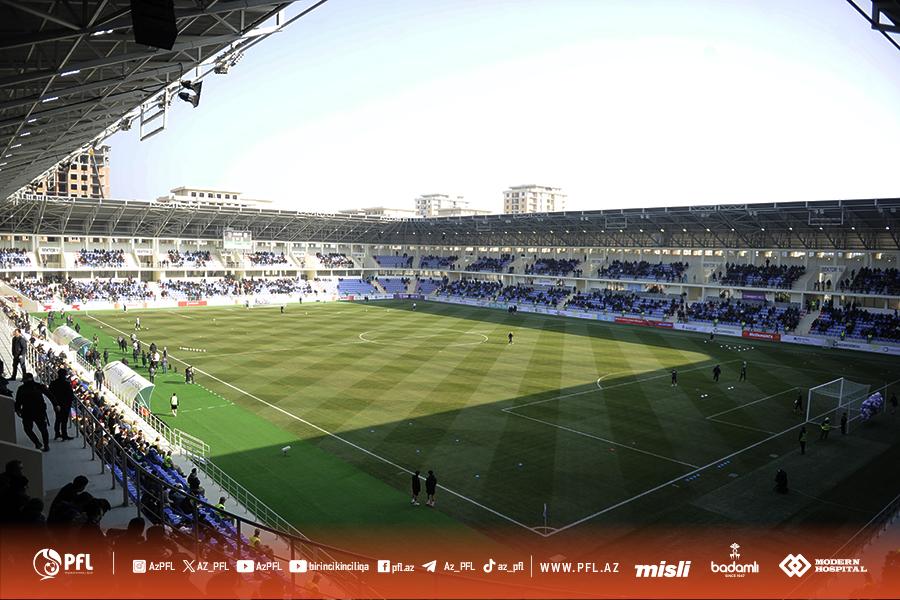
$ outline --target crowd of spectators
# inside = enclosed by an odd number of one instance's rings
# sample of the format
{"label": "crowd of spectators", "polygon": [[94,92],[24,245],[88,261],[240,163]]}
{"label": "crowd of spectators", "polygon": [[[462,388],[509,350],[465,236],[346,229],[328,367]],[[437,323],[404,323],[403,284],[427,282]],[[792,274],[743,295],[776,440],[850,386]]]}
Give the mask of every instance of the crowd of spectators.
{"label": "crowd of spectators", "polygon": [[398,278],[396,277],[374,277],[373,279],[379,283],[386,293],[394,293],[398,294],[407,292],[409,284],[412,282],[411,278],[403,277]]}
{"label": "crowd of spectators", "polygon": [[688,264],[683,262],[664,263],[661,261],[655,264],[643,260],[639,261],[629,261],[613,260],[606,266],[599,268],[598,277],[613,279],[631,279],[673,282],[686,282],[685,272],[688,268]]}
{"label": "crowd of spectators", "polygon": [[681,304],[679,298],[664,298],[644,296],[633,293],[626,293],[609,290],[593,290],[591,291],[577,294],[567,302],[566,308],[578,309],[589,311],[606,312],[626,314],[637,314],[662,318],[670,317],[676,312]]}
{"label": "crowd of spectators", "polygon": [[761,331],[786,332],[793,331],[799,324],[801,316],[799,308],[794,305],[780,305],[767,302],[744,301],[729,298],[716,300],[712,299],[693,303],[679,311],[679,317],[683,320],[709,322],[715,324],[739,325],[743,328]]}
{"label": "crowd of spectators", "polygon": [[513,259],[512,255],[504,253],[498,258],[484,256],[480,257],[469,265],[466,270],[472,271],[502,273],[506,267]]}
{"label": "crowd of spectators", "polygon": [[95,250],[81,249],[76,256],[76,265],[80,267],[100,267],[105,268],[125,266],[125,255],[124,250],[120,249],[110,250]]}
{"label": "crowd of spectators", "polygon": [[820,314],[811,326],[810,332],[834,337],[862,339],[871,341],[896,343],[900,342],[900,315],[897,310],[890,312],[876,312],[867,310],[849,302],[843,305],[835,305],[833,300],[829,300],[822,305]]}
{"label": "crowd of spectators", "polygon": [[189,251],[169,250],[167,254],[169,259],[161,261],[161,267],[182,267],[186,262],[191,264],[194,267],[205,267],[212,260],[210,251]]}
{"label": "crowd of spectators", "polygon": [[476,280],[459,280],[450,282],[446,282],[437,290],[436,294],[451,296],[456,296],[479,299],[492,299],[501,291],[502,287],[501,282]]}
{"label": "crowd of spectators", "polygon": [[536,259],[533,264],[525,266],[525,274],[530,275],[556,276],[557,277],[573,275],[576,277],[581,277],[583,273],[581,269],[575,268],[580,264],[580,260],[575,258],[565,259],[546,258]]}
{"label": "crowd of spectators", "polygon": [[448,280],[446,278],[442,279],[430,278],[419,278],[417,275],[416,282],[416,292],[418,293],[427,295],[438,290],[441,286],[446,284]]}
{"label": "crowd of spectators", "polygon": [[847,291],[860,293],[890,295],[900,295],[900,271],[896,268],[875,268],[863,267],[858,270],[852,270],[849,277],[839,282],[838,287],[841,292]]}
{"label": "crowd of spectators", "polygon": [[0,248],[0,267],[5,269],[12,268],[26,267],[30,266],[32,262],[28,254],[25,250],[17,248]]}
{"label": "crowd of spectators", "polygon": [[380,267],[389,268],[411,268],[413,263],[413,257],[404,253],[402,256],[398,255],[377,255],[373,257],[375,261]]}
{"label": "crowd of spectators", "polygon": [[147,283],[130,278],[123,280],[102,279],[86,280],[53,278],[43,281],[14,280],[6,282],[26,296],[38,302],[51,302],[58,299],[67,304],[80,303],[91,301],[103,301],[116,302],[124,300],[135,301],[155,299],[155,294],[148,288]]}
{"label": "crowd of spectators", "polygon": [[720,271],[711,275],[711,281],[727,285],[784,289],[790,289],[793,285],[806,271],[805,267],[794,265],[772,265],[767,258],[764,266],[747,264],[726,263],[724,273]]}
{"label": "crowd of spectators", "polygon": [[441,269],[456,270],[458,267],[457,263],[458,259],[458,256],[449,256],[427,255],[421,257],[420,260],[419,268],[426,269]]}
{"label": "crowd of spectators", "polygon": [[269,251],[256,251],[247,255],[253,265],[276,265],[287,264],[288,262],[287,258],[283,252],[279,254]]}
{"label": "crowd of spectators", "polygon": [[354,268],[354,264],[352,260],[343,253],[332,253],[324,254],[316,252],[316,257],[323,266],[323,267],[332,269],[337,268]]}
{"label": "crowd of spectators", "polygon": [[237,279],[231,277],[219,278],[220,279],[195,281],[185,280],[168,280],[159,282],[162,298],[173,297],[181,297],[191,300],[196,300],[213,297],[240,295],[240,285]]}
{"label": "crowd of spectators", "polygon": [[301,278],[281,278],[275,279],[253,278],[237,278],[229,276],[212,280],[203,279],[199,281],[181,280],[169,280],[160,282],[161,296],[165,298],[169,297],[178,299],[197,300],[216,297],[239,296],[259,294],[312,294],[316,293],[309,281]]}
{"label": "crowd of spectators", "polygon": [[555,286],[530,286],[518,284],[520,285],[508,286],[502,289],[497,298],[498,301],[512,304],[525,303],[538,304],[555,307],[565,298],[574,291],[574,288]]}

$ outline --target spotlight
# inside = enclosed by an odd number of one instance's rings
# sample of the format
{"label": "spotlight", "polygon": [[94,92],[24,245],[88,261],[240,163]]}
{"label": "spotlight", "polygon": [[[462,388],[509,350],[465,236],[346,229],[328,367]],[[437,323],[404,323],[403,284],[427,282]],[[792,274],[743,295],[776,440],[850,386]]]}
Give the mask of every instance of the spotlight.
{"label": "spotlight", "polygon": [[[190,81],[185,80],[180,82],[183,87],[189,91],[183,91],[178,94],[178,97],[184,101],[191,103],[196,108],[199,103],[203,83],[201,82],[194,83]],[[193,94],[189,93],[193,91]]]}

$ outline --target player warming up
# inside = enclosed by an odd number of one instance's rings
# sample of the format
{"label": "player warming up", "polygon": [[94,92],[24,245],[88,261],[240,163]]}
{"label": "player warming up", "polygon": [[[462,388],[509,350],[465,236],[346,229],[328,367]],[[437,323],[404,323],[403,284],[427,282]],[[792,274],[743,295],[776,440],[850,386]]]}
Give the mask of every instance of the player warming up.
{"label": "player warming up", "polygon": [[509,332],[508,335],[508,344],[513,344],[513,337],[514,337],[512,332]]}

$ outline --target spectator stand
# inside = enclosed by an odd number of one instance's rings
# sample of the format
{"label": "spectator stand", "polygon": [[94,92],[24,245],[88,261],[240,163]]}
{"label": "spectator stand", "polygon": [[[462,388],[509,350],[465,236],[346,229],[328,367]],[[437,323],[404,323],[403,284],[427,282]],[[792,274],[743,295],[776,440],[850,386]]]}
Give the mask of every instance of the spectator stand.
{"label": "spectator stand", "polygon": [[326,253],[316,252],[315,255],[316,259],[323,269],[331,270],[340,269],[352,269],[357,268],[352,258],[343,253],[334,253],[336,252]]}
{"label": "spectator stand", "polygon": [[858,294],[888,296],[900,296],[900,271],[896,268],[862,267],[858,269],[851,269],[847,277],[839,279],[834,286],[835,291],[842,293],[850,292]]}
{"label": "spectator stand", "polygon": [[648,281],[671,283],[687,283],[686,273],[689,264],[680,261],[668,263],[661,262],[653,263],[644,260],[634,261],[624,261],[616,259],[598,269],[597,275],[599,279],[622,280],[628,280],[641,282]]}
{"label": "spectator stand", "polygon": [[819,314],[810,328],[810,334],[843,340],[857,340],[873,343],[900,344],[900,310],[883,310],[863,308],[849,302],[842,306],[830,301],[823,305]]}
{"label": "spectator stand", "polygon": [[[336,554],[351,558],[373,559],[313,542],[217,467],[205,456],[189,452],[182,452],[193,462],[182,462],[186,466],[198,465],[209,479],[219,485],[211,496],[225,496],[242,510],[235,512],[219,510],[208,499],[202,487],[193,494],[179,462],[170,467],[162,461],[166,450],[184,450],[168,443],[141,418],[148,413],[144,410],[134,411],[107,389],[101,397],[87,381],[90,374],[81,358],[76,364],[70,364],[73,388],[76,394],[73,424],[82,449],[90,451],[89,461],[99,461],[101,478],[109,476],[110,490],[121,490],[121,507],[131,507],[136,517],[142,517],[151,524],[164,526],[172,541],[183,547],[204,554],[213,553],[221,557],[250,558],[261,560],[306,558],[310,560],[333,560]],[[43,381],[65,363],[43,353],[52,349],[55,357],[66,356],[65,349],[47,340],[33,337],[29,340],[28,361],[30,371]],[[7,316],[0,316],[0,342],[9,345],[12,326],[9,315],[18,311],[4,300],[3,309]],[[249,535],[256,529],[263,531],[266,545],[262,550],[250,547]],[[333,585],[341,586],[336,577]]]}
{"label": "spectator stand", "polygon": [[803,314],[798,305],[786,303],[773,303],[765,301],[711,298],[694,302],[679,310],[678,315],[681,322],[709,323],[715,325],[736,325],[744,329],[771,332],[793,332],[799,325]]}
{"label": "spectator stand", "polygon": [[374,255],[373,258],[379,268],[388,269],[411,269],[413,265],[413,256],[406,254],[401,255]]}
{"label": "spectator stand", "polygon": [[33,268],[35,264],[32,253],[21,248],[9,247],[0,248],[0,271],[19,271]]}
{"label": "spectator stand", "polygon": [[458,256],[423,255],[425,256],[420,257],[419,266],[420,269],[429,270],[458,270]]}
{"label": "spectator stand", "polygon": [[503,253],[499,257],[481,256],[464,268],[465,271],[476,272],[499,273],[504,273],[511,269],[510,264],[514,261],[514,257],[510,254]]}
{"label": "spectator stand", "polygon": [[575,294],[566,304],[566,308],[592,312],[649,318],[660,320],[667,320],[674,315],[681,303],[681,298],[660,294],[649,294],[629,292],[623,292],[606,289],[595,289]]}

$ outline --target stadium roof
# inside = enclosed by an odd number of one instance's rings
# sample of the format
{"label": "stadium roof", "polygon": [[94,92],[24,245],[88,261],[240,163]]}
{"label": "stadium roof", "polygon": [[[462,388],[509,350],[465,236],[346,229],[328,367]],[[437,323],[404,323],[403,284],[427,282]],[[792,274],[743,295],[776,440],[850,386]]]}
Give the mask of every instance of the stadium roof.
{"label": "stadium roof", "polygon": [[881,199],[620,209],[515,215],[487,215],[417,219],[393,219],[340,214],[319,214],[270,209],[218,207],[189,207],[141,201],[24,197],[0,200],[0,232],[49,235],[195,239],[221,239],[226,228],[251,231],[254,240],[375,244],[506,247],[567,247],[828,250],[897,250],[900,246],[900,199]]}
{"label": "stadium roof", "polygon": [[178,36],[171,50],[158,49],[134,43],[130,0],[100,0],[76,3],[68,0],[0,0],[0,198],[9,196],[69,156],[120,128],[128,129],[141,104],[153,102],[167,89],[169,102],[183,77],[200,64],[208,67],[207,72],[213,70],[217,61],[236,60],[251,46],[327,1],[321,0],[288,19],[278,13],[292,4],[293,0],[174,0]]}

